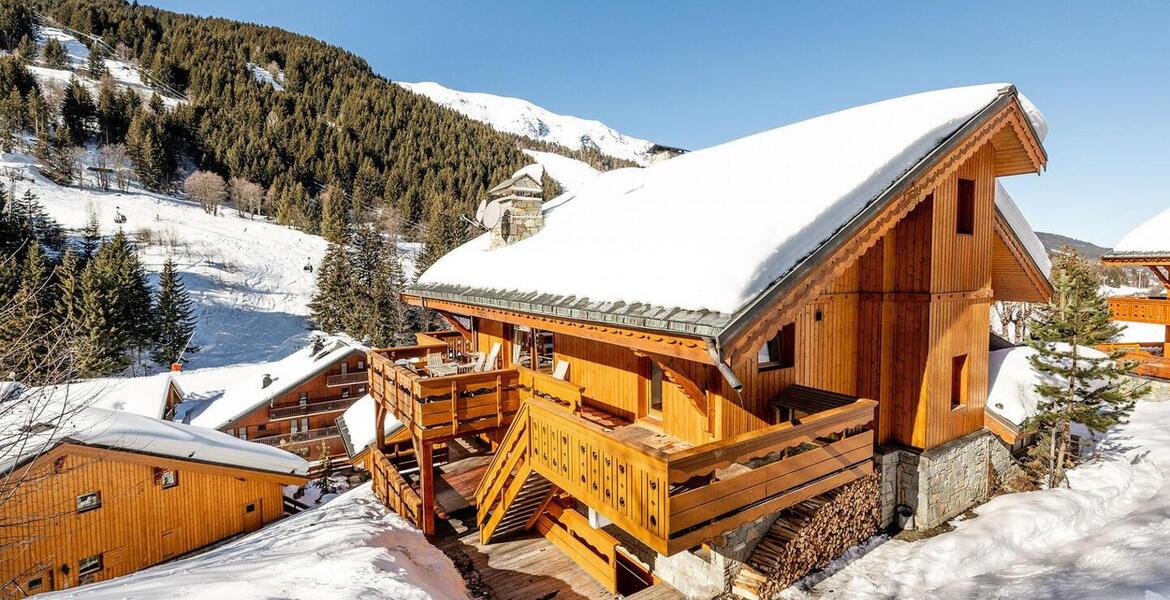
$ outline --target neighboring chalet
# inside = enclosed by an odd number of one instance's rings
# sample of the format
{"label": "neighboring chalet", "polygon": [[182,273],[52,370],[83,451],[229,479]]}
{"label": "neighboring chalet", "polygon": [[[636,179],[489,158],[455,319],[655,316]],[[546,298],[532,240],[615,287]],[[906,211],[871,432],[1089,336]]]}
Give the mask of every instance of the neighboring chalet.
{"label": "neighboring chalet", "polygon": [[17,598],[122,576],[233,536],[252,531],[284,515],[283,489],[287,485],[304,485],[309,464],[289,452],[240,440],[217,431],[155,419],[126,411],[88,407],[75,409],[58,403],[55,394],[48,404],[32,397],[42,391],[7,388],[30,406],[48,406],[40,415],[12,410],[0,425],[6,436],[0,446],[0,598]]}
{"label": "neighboring chalet", "polygon": [[[893,519],[896,505],[917,529],[934,527],[984,498],[1004,447],[985,427],[988,390],[989,312],[993,300],[1044,302],[1051,294],[1044,249],[996,179],[1044,170],[1044,117],[1011,85],[983,85],[918,94],[846,110],[676,157],[648,168],[614,170],[526,215],[526,227],[539,219],[540,229],[513,236],[509,219],[440,259],[403,295],[407,302],[437,312],[454,328],[443,339],[424,333],[415,346],[371,350],[369,357],[375,432],[394,418],[409,435],[374,436],[370,462],[377,496],[428,533],[436,532],[435,517],[454,511],[452,488],[473,506],[481,555],[506,536],[533,529],[557,546],[609,591],[626,594],[665,581],[691,597],[712,597],[731,587],[746,597],[763,594],[768,581],[791,576],[777,565],[797,525],[786,508],[845,505],[840,513],[860,516],[813,541],[825,561]],[[483,441],[493,455],[473,470],[452,464]]]}
{"label": "neighboring chalet", "polygon": [[177,405],[183,401],[185,395],[174,372],[165,372],[153,375],[140,377],[115,377],[87,379],[72,383],[48,387],[40,389],[51,395],[51,401],[79,403],[94,407],[128,412],[157,419],[173,420]]}
{"label": "neighboring chalet", "polygon": [[286,449],[315,463],[321,459],[321,443],[325,443],[332,458],[344,458],[345,450],[334,422],[351,404],[367,392],[367,348],[344,335],[318,339],[284,359],[271,363],[264,374],[248,377],[230,386],[206,409],[190,420],[192,424],[219,430],[242,439]]}
{"label": "neighboring chalet", "polygon": [[1170,379],[1170,301],[1166,298],[1170,290],[1170,210],[1166,210],[1124,236],[1112,251],[1102,257],[1102,263],[1126,267],[1146,267],[1153,273],[1164,290],[1159,294],[1114,297],[1109,300],[1112,317],[1117,321],[1146,324],[1158,326],[1158,334],[1148,339],[1127,343],[1109,345],[1102,349],[1111,350],[1123,349],[1127,351],[1125,358],[1138,362],[1135,374]]}

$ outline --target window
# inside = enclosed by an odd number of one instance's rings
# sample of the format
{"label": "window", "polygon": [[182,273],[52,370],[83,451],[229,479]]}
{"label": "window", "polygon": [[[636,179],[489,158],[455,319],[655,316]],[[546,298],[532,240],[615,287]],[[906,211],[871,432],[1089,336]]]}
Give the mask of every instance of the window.
{"label": "window", "polygon": [[59,474],[65,470],[66,464],[66,456],[61,456],[56,458],[54,462],[54,472]]}
{"label": "window", "polygon": [[647,411],[649,415],[661,417],[663,397],[662,391],[663,373],[659,365],[655,361],[651,360],[648,387],[648,409]]}
{"label": "window", "polygon": [[170,469],[163,470],[160,476],[160,482],[163,489],[173,488],[177,486],[179,481],[177,471]]}
{"label": "window", "polygon": [[292,419],[290,423],[291,433],[295,433],[308,431],[309,427],[308,426],[309,421],[307,417],[303,417],[299,419]]}
{"label": "window", "polygon": [[254,503],[250,503],[246,505],[245,510],[246,513],[251,513],[255,512],[256,506]]}
{"label": "window", "polygon": [[44,577],[38,577],[31,579],[27,582],[26,589],[28,591],[34,591],[41,590],[44,586]]}
{"label": "window", "polygon": [[101,499],[100,492],[91,492],[80,495],[76,497],[76,512],[80,513],[85,512],[99,508],[101,505]]}
{"label": "window", "polygon": [[533,345],[532,330],[526,326],[513,325],[510,339],[511,343],[511,361],[513,365],[532,368],[531,356]]}
{"label": "window", "polygon": [[349,398],[351,394],[351,388],[349,387],[344,387],[341,391],[341,398]]}
{"label": "window", "polygon": [[358,394],[362,394],[366,393],[367,389],[366,390],[366,385],[363,384],[358,386]]}
{"label": "window", "polygon": [[237,431],[237,435],[240,439],[247,440],[247,432],[246,427],[240,427]]}
{"label": "window", "polygon": [[763,345],[758,352],[758,370],[763,371],[784,368],[790,368],[795,366],[795,322],[783,326],[776,336]]}
{"label": "window", "polygon": [[257,430],[261,432],[262,432],[267,430],[267,424],[262,423],[262,424],[257,425]]}
{"label": "window", "polygon": [[975,181],[968,179],[958,179],[956,219],[956,232],[959,234],[970,235],[974,234],[975,211]]}
{"label": "window", "polygon": [[957,356],[952,359],[951,384],[951,408],[956,409],[965,405],[967,400],[968,376],[968,355],[963,355]]}
{"label": "window", "polygon": [[299,406],[303,407],[307,406],[309,398],[307,392],[301,392],[298,399]]}
{"label": "window", "polygon": [[362,371],[360,370],[365,370],[365,362],[361,360],[360,359],[357,363],[357,370]]}
{"label": "window", "polygon": [[78,572],[79,576],[83,576],[99,572],[103,569],[103,564],[102,555],[101,553],[80,559],[78,565]]}

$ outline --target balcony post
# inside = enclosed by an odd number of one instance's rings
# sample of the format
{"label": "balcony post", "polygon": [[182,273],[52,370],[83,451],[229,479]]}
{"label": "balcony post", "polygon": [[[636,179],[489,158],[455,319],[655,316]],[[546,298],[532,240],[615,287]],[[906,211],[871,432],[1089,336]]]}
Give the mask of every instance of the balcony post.
{"label": "balcony post", "polygon": [[385,437],[383,433],[385,430],[385,421],[386,411],[381,398],[377,398],[374,406],[375,414],[375,448],[380,453],[385,453]]}
{"label": "balcony post", "polygon": [[433,457],[433,444],[415,436],[414,443],[419,467],[420,481],[420,494],[422,502],[422,511],[420,527],[425,535],[433,535],[435,530],[434,509],[434,480]]}

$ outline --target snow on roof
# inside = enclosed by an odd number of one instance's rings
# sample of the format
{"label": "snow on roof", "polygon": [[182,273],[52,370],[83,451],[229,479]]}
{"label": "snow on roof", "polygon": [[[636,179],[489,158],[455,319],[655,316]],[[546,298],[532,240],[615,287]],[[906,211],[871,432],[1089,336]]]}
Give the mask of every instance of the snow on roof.
{"label": "snow on roof", "polygon": [[[269,363],[270,367],[258,376],[253,374],[226,388],[222,395],[190,422],[195,425],[216,429],[220,429],[332,366],[338,361],[355,352],[365,353],[368,348],[346,336],[334,335],[323,339],[321,347],[314,352],[314,344],[308,345],[281,360]],[[271,383],[264,387],[264,375],[271,377]]]}
{"label": "snow on roof", "polygon": [[[79,444],[284,474],[305,475],[309,464],[300,457],[280,449],[239,439],[211,429],[165,421],[120,410],[92,407],[79,407],[52,390],[34,388],[23,392],[18,409],[6,412],[0,433],[0,472],[6,472],[42,454],[60,443],[71,442]],[[32,394],[50,394],[38,398]]]}
{"label": "snow on roof", "polygon": [[1000,212],[1033,261],[1046,278],[1050,276],[1051,264],[1044,246],[1029,224],[1016,204],[1000,182],[996,181],[995,205]]}
{"label": "snow on roof", "polygon": [[[1035,389],[1037,384],[1054,382],[1050,378],[1035,371],[1028,358],[1037,354],[1036,350],[1027,346],[1020,346],[1006,349],[989,352],[989,390],[986,409],[1019,426],[1036,414],[1037,405],[1042,399]],[[1095,349],[1081,346],[1079,352],[1083,356],[1097,358],[1107,358],[1106,354]]]}
{"label": "snow on roof", "polygon": [[549,152],[545,152],[530,150],[523,150],[524,153],[539,163],[549,175],[553,179],[566,191],[575,191],[600,173],[588,164],[581,161]]}
{"label": "snow on roof", "polygon": [[[344,441],[345,446],[351,458],[375,442],[375,423],[374,412],[375,402],[370,394],[365,394],[351,405],[337,420],[338,426]],[[403,424],[389,414],[385,418],[383,437],[386,437],[402,428]]]}
{"label": "snow on roof", "polygon": [[1167,233],[1170,229],[1170,210],[1169,208],[1133,229],[1123,237],[1109,254],[1113,255],[1130,254],[1145,254],[1162,256],[1170,255],[1170,237]]}
{"label": "snow on roof", "polygon": [[76,595],[91,600],[170,600],[176,598],[222,598],[234,600],[267,600],[273,598],[293,600],[351,600],[385,598],[400,600],[466,600],[465,582],[448,558],[404,519],[382,506],[366,483],[319,507],[277,522],[203,552],[77,589]]}
{"label": "snow on roof", "polygon": [[150,376],[140,377],[116,377],[89,379],[71,383],[41,388],[52,400],[68,401],[72,403],[114,410],[126,411],[136,414],[156,418],[162,418],[166,407],[167,396],[172,384],[178,386],[171,372],[166,372]]}
{"label": "snow on roof", "polygon": [[621,169],[608,172],[546,204],[543,230],[530,238],[488,252],[490,235],[483,234],[440,259],[418,279],[419,289],[446,285],[513,294],[538,293],[603,302],[620,302],[733,314],[780,279],[960,127],[999,98],[1006,84],[988,84],[922,93],[858,107],[807,120],[692,153],[642,169]]}

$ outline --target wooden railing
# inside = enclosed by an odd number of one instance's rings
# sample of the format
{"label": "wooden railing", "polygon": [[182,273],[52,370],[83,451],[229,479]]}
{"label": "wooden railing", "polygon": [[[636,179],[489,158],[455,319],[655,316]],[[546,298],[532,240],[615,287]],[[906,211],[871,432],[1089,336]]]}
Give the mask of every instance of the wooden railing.
{"label": "wooden railing", "polygon": [[507,511],[512,501],[521,490],[531,470],[529,451],[529,433],[528,404],[523,404],[501,442],[475,492],[477,511],[477,522],[479,526],[481,543],[487,543]]}
{"label": "wooden railing", "polygon": [[[873,434],[866,426],[873,420],[876,401],[859,400],[847,406],[811,415],[798,424],[787,423],[669,454],[642,444],[620,441],[597,424],[569,413],[560,405],[536,397],[525,402],[528,437],[528,467],[665,555],[695,546],[765,514],[772,513],[871,473]],[[734,475],[721,479],[716,472],[737,463]],[[519,432],[519,421],[511,429]]]}
{"label": "wooden railing", "polygon": [[469,373],[438,377],[427,377],[404,365],[397,365],[392,361],[420,352],[425,354],[427,346],[417,346],[369,352],[370,372],[370,391],[376,401],[380,402],[420,440],[434,440],[490,430],[509,424],[519,407],[518,372],[514,369],[507,369]]}
{"label": "wooden railing", "polygon": [[327,427],[292,433],[256,438],[249,440],[258,443],[273,446],[280,446],[281,442],[285,442],[289,444],[299,444],[339,436],[339,430],[336,426]]}
{"label": "wooden railing", "polygon": [[269,421],[279,420],[331,412],[342,412],[354,403],[357,397],[337,398],[330,400],[313,400],[304,405],[278,406],[269,409]]}
{"label": "wooden railing", "polygon": [[422,501],[420,496],[398,472],[390,462],[388,457],[381,452],[373,451],[369,460],[373,491],[375,495],[383,504],[397,513],[419,528],[423,528],[422,517]]}
{"label": "wooden railing", "polygon": [[535,523],[535,527],[540,533],[573,558],[575,563],[581,566],[608,589],[611,593],[616,592],[616,570],[618,540],[601,529],[596,529],[591,526],[587,518],[570,508],[566,508],[553,501],[547,508],[547,514],[540,516]]}
{"label": "wooden railing", "polygon": [[342,374],[330,375],[326,377],[326,387],[335,387],[365,383],[368,378],[367,371],[361,370]]}
{"label": "wooden railing", "polygon": [[449,357],[453,358],[470,354],[473,349],[473,345],[471,341],[464,337],[460,332],[452,330],[446,330],[444,331],[435,331],[415,334],[416,338],[417,344],[421,346],[434,346],[440,344],[446,347],[446,352]]}
{"label": "wooden railing", "polygon": [[583,387],[568,381],[557,379],[549,375],[524,367],[516,367],[519,374],[519,384],[523,398],[538,397],[551,401],[562,406],[574,414],[579,414],[582,401]]}
{"label": "wooden railing", "polygon": [[1127,296],[1113,297],[1108,300],[1112,318],[1116,320],[1170,325],[1170,300],[1163,298],[1146,298]]}

